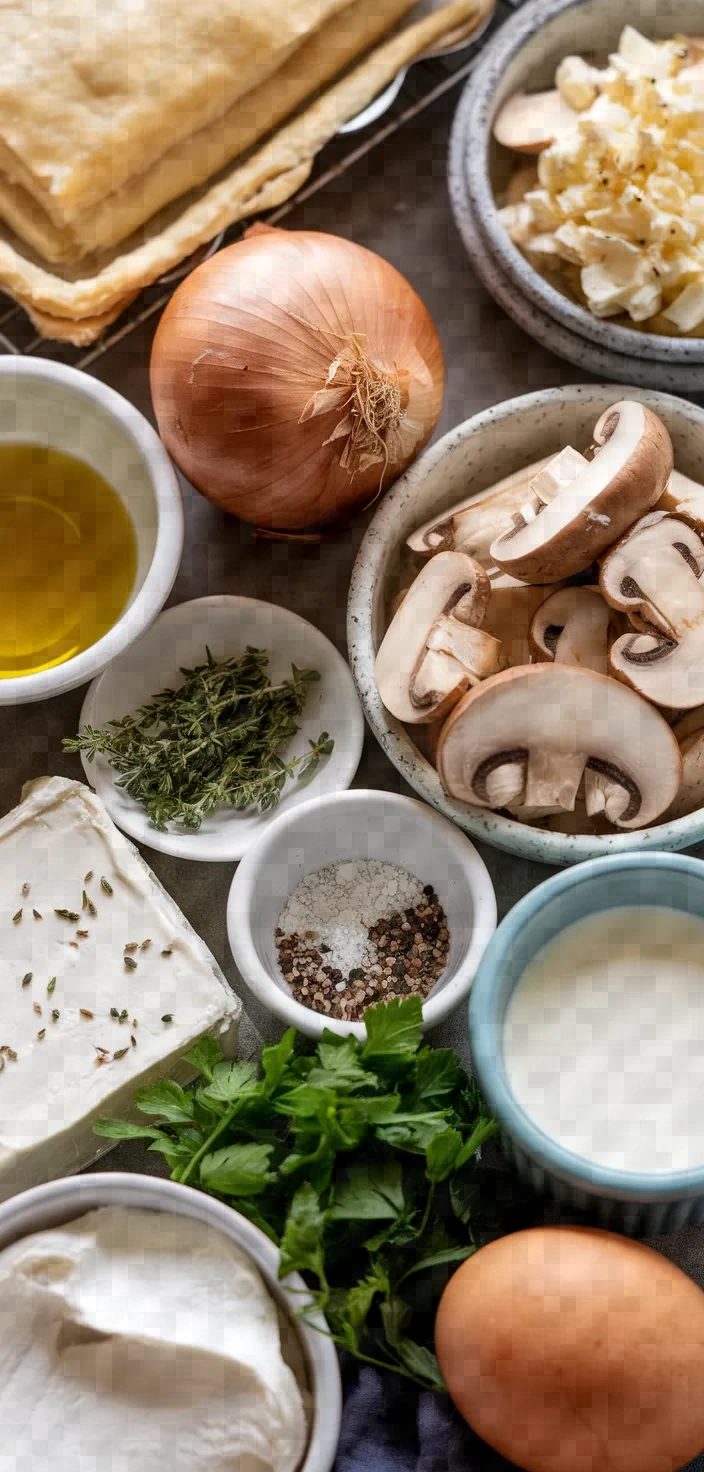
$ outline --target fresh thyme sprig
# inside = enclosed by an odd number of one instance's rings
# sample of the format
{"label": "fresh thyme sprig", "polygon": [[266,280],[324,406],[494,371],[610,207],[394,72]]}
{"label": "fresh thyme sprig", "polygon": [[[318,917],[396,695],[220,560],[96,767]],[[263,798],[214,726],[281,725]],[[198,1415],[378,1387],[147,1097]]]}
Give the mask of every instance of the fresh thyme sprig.
{"label": "fresh thyme sprig", "polygon": [[243,655],[218,663],[206,648],[207,662],[192,669],[182,669],[183,685],[162,691],[133,715],[109,722],[99,729],[88,726],[76,737],[63,740],[66,751],[84,752],[90,761],[102,753],[119,774],[118,785],[144,806],[153,827],[163,831],[171,821],[192,832],[221,804],[241,810],[254,806],[265,812],[277,805],[288,778],[307,779],[335,745],[326,731],[308,745],[310,750],[285,762],[277,752],[299,729],[296,719],[304,708],[310,684],[320,679],[318,672],[292,666],[292,678],[272,686],[268,675],[269,654],[249,646]]}

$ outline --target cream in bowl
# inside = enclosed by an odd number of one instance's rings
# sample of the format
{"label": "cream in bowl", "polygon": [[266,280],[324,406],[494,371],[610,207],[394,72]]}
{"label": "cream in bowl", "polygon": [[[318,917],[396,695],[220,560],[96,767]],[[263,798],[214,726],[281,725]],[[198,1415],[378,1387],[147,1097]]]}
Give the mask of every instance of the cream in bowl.
{"label": "cream in bowl", "polygon": [[704,1136],[700,1104],[704,1075],[704,865],[697,860],[662,853],[601,859],[546,881],[517,905],[502,923],[480,966],[469,1012],[471,1052],[483,1093],[502,1125],[508,1149],[530,1181],[580,1205],[600,1203],[601,1212],[653,1233],[704,1219]]}
{"label": "cream in bowl", "polygon": [[145,631],[167,599],[178,568],[183,540],[182,508],[177,478],[157,435],[141,414],[111,389],[87,375],[48,360],[0,358],[0,704],[35,701],[86,682]]}

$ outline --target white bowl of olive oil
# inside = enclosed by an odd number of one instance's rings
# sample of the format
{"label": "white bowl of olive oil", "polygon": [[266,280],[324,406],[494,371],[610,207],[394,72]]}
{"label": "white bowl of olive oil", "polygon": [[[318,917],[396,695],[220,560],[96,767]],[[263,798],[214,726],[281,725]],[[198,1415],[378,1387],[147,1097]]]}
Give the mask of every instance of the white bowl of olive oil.
{"label": "white bowl of olive oil", "polygon": [[47,360],[0,356],[0,705],[32,702],[62,693],[90,680],[145,632],[165,603],[178,570],[183,544],[183,515],[179,484],[168,456],[153,428],[136,408],[103,383],[72,368]]}

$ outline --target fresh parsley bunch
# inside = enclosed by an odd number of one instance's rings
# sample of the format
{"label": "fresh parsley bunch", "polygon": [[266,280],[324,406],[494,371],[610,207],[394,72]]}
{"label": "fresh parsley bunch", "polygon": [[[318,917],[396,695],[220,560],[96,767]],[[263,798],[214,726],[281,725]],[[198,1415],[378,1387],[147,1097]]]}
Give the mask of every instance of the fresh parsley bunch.
{"label": "fresh parsley bunch", "polygon": [[453,1050],[422,1047],[421,999],[410,996],[366,1011],[366,1042],[325,1032],[312,1056],[296,1052],[296,1030],[290,1029],[278,1044],[263,1048],[261,1063],[225,1061],[215,1040],[204,1038],[185,1057],[201,1078],[190,1090],[165,1080],[137,1094],[137,1108],[156,1119],[152,1126],[105,1119],[95,1125],[96,1133],[111,1139],[149,1138],[149,1149],[164,1154],[173,1177],[229,1202],[281,1247],[281,1276],[295,1270],[304,1273],[336,1343],[363,1361],[398,1372],[425,1387],[444,1389],[437,1361],[428,1347],[437,1299],[451,1268],[477,1250],[471,1227],[477,1199],[476,1152],[497,1126],[480,1112],[481,1102]]}

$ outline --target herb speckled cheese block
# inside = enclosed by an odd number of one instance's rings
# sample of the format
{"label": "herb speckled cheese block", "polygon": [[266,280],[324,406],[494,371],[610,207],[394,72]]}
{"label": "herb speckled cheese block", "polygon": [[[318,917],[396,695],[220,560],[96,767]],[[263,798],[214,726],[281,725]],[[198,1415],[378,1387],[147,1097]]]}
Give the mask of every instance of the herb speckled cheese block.
{"label": "herb speckled cheese block", "polygon": [[206,1033],[218,1037],[227,1054],[235,1052],[241,1006],[205,945],[133,847],[114,826],[98,798],[82,783],[49,777],[27,785],[21,804],[0,821],[0,865],[3,891],[0,916],[0,1200],[26,1188],[80,1169],[111,1147],[92,1133],[92,1123],[100,1115],[125,1115],[133,1106],[134,1092],[163,1075],[187,1080],[189,1069],[176,1066],[193,1042]]}

